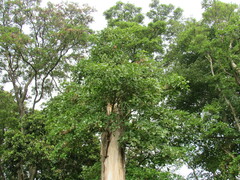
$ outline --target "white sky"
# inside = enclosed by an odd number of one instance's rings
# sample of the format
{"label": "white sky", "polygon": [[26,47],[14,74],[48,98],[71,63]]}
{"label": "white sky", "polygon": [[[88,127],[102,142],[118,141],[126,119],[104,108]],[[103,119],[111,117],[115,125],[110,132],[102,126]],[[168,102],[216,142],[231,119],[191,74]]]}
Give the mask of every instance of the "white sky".
{"label": "white sky", "polygon": [[[142,12],[144,13],[148,12],[149,8],[149,4],[151,3],[151,0],[43,0],[44,3],[50,1],[54,3],[56,3],[64,1],[72,2],[76,2],[80,4],[87,4],[93,7],[98,11],[93,14],[95,22],[90,26],[95,30],[100,30],[106,27],[106,22],[103,15],[103,12],[116,4],[117,1],[121,1],[125,3],[131,3],[138,7],[142,7]],[[184,17],[189,18],[189,17],[196,18],[198,21],[201,17],[201,13],[204,11],[201,8],[201,4],[202,0],[160,0],[160,3],[165,4],[172,4],[176,7],[181,7],[184,11]],[[240,4],[240,0],[220,0],[223,2]]]}

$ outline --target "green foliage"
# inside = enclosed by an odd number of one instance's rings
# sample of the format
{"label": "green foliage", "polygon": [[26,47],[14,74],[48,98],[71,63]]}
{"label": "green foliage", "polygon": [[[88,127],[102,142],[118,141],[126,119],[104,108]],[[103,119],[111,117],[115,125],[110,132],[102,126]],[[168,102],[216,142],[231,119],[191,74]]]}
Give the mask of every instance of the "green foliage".
{"label": "green foliage", "polygon": [[95,163],[98,162],[99,155],[98,137],[96,134],[96,129],[97,125],[94,125],[94,122],[88,122],[88,120],[91,116],[89,109],[87,109],[92,107],[86,105],[83,99],[85,95],[80,92],[77,85],[71,85],[73,86],[68,86],[64,94],[56,97],[51,101],[49,102],[48,107],[44,110],[44,114],[46,114],[47,119],[46,126],[46,130],[48,134],[47,140],[51,145],[51,151],[49,151],[48,156],[51,163],[51,177],[63,179],[86,179],[90,178],[89,172],[85,171],[92,169],[96,170],[99,167],[94,168]]}
{"label": "green foliage", "polygon": [[0,129],[4,131],[5,127],[6,128],[14,127],[16,123],[18,113],[17,112],[17,107],[13,97],[12,94],[1,89],[0,90]]}
{"label": "green foliage", "polygon": [[92,166],[89,166],[83,167],[83,170],[82,175],[83,179],[99,180],[101,177],[100,178],[101,172],[100,173],[101,168],[101,164],[100,161],[96,163]]}
{"label": "green foliage", "polygon": [[178,175],[168,172],[161,172],[161,171],[150,168],[143,168],[134,166],[127,168],[127,175],[126,179],[129,180],[142,180],[153,179],[170,180],[183,180],[184,178]]}
{"label": "green foliage", "polygon": [[22,162],[24,162],[23,171],[27,171],[35,166],[36,166],[40,169],[44,168],[45,165],[48,164],[47,154],[49,150],[49,144],[45,140],[44,120],[45,120],[43,116],[40,112],[36,112],[36,113],[28,116],[22,119],[22,126],[24,129],[24,131],[17,130],[19,126],[16,121],[15,127],[9,128],[6,132],[4,136],[3,153],[1,158],[3,169],[6,174],[6,177],[17,177],[17,172],[19,167]]}
{"label": "green foliage", "polygon": [[[160,36],[163,31],[160,28],[164,29],[164,22],[158,21],[146,27],[135,23],[128,23],[124,22],[118,23],[116,27],[112,28],[106,28],[93,38],[96,45],[92,47],[91,56],[87,59],[80,61],[74,71],[74,79],[78,84],[77,92],[79,101],[88,109],[88,114],[84,118],[86,123],[93,124],[98,127],[100,132],[106,130],[112,130],[118,128],[120,124],[124,130],[124,134],[121,139],[121,145],[126,148],[126,156],[129,160],[127,166],[145,167],[149,173],[145,176],[150,178],[154,176],[149,174],[155,172],[159,174],[156,169],[160,166],[164,166],[167,163],[171,163],[185,153],[184,148],[180,148],[180,141],[178,136],[181,131],[179,127],[180,123],[175,116],[182,113],[166,107],[159,107],[166,97],[165,86],[167,84],[173,88],[167,93],[180,91],[187,88],[187,82],[181,77],[173,73],[169,74],[164,73],[161,62],[153,60],[153,53],[160,52],[162,48],[159,43],[161,42]],[[117,104],[118,108],[118,112],[113,112],[111,116],[106,116],[106,107],[108,103]],[[133,173],[128,176],[135,178]],[[160,173],[159,177],[164,175]]]}
{"label": "green foliage", "polygon": [[205,9],[205,11],[203,14],[203,22],[211,26],[222,25],[228,22],[229,21],[233,14],[232,14],[238,7],[238,5],[236,4],[228,4],[217,0],[211,2],[210,0],[203,2],[203,4],[202,4]]}
{"label": "green foliage", "polygon": [[3,83],[12,82],[15,97],[18,104],[20,115],[23,116],[24,112],[24,105],[31,96],[32,104],[31,104],[33,111],[36,104],[43,99],[47,94],[51,94],[53,89],[63,80],[66,79],[72,62],[77,60],[82,55],[82,51],[85,49],[88,42],[87,37],[91,32],[88,27],[88,24],[93,20],[89,14],[92,10],[88,7],[81,7],[75,3],[64,3],[57,5],[50,3],[48,3],[46,7],[40,7],[40,1],[30,0],[32,1],[23,1],[19,0],[13,1],[6,0],[1,0],[1,6],[0,11],[1,17],[0,21],[1,25],[0,30],[0,53],[2,54],[1,63],[1,70],[2,76],[1,80]]}
{"label": "green foliage", "polygon": [[14,95],[16,103],[9,97],[12,106],[16,105],[18,112],[14,125],[10,125],[13,121],[10,107],[3,97],[3,106],[5,107],[1,113],[5,119],[1,119],[1,136],[1,145],[4,144],[0,161],[1,165],[0,170],[0,178],[19,179],[49,178],[50,174],[43,171],[53,165],[52,160],[49,156],[48,151],[52,150],[51,145],[47,140],[48,135],[46,135],[44,117],[41,113],[35,112],[36,104],[48,95],[52,95],[54,91],[62,81],[66,80],[69,77],[71,65],[78,60],[86,49],[88,45],[88,36],[93,32],[88,28],[88,24],[93,21],[90,15],[92,9],[87,6],[80,7],[77,3],[63,3],[56,5],[49,3],[43,8],[40,0],[31,0],[27,1],[17,0],[13,1],[9,0],[0,0],[0,50],[1,56],[0,63],[1,83],[11,83],[13,87],[12,91]]}
{"label": "green foliage", "polygon": [[176,8],[171,4],[160,4],[159,0],[152,0],[152,2],[150,5],[150,10],[146,15],[153,21],[151,22],[164,21],[166,24],[166,31],[164,34],[164,41],[169,41],[168,43],[166,42],[164,43],[168,44],[172,42],[172,41],[176,36],[182,30],[183,26],[181,22],[183,10],[180,8]]}
{"label": "green foliage", "polygon": [[[4,157],[4,153],[5,149],[3,146],[5,143],[5,136],[8,129],[12,128],[16,128],[18,125],[17,116],[18,116],[16,103],[15,102],[13,96],[9,93],[1,89],[0,90],[0,161],[0,169],[3,169],[4,162],[3,164],[2,160]],[[3,176],[3,172],[1,170],[0,175],[1,178]]]}
{"label": "green foliage", "polygon": [[164,4],[160,4],[159,0],[153,0],[151,4],[150,5],[151,10],[147,13],[147,16],[155,22],[160,20],[161,21],[165,21],[171,19],[177,20],[181,18],[183,10],[179,8],[174,9],[176,8],[171,4],[168,5]]}
{"label": "green foliage", "polygon": [[[80,7],[77,3],[62,3],[58,5],[49,3],[43,8],[40,0],[20,1],[0,0],[0,51],[1,55],[0,70],[2,83],[12,82],[14,96],[0,89],[0,179],[87,179],[99,179],[101,173],[99,147],[100,133],[107,131],[111,132],[119,128],[123,131],[119,142],[126,155],[126,179],[132,180],[157,179],[183,179],[182,177],[163,169],[177,161],[184,162],[195,171],[187,179],[239,179],[240,155],[240,134],[240,96],[240,68],[239,57],[240,16],[239,6],[211,0],[204,0],[202,4],[205,10],[201,21],[191,20],[183,22],[182,9],[153,0],[147,15],[151,21],[148,25],[143,25],[144,17],[140,8],[128,3],[117,2],[115,6],[103,13],[108,22],[108,27],[94,35],[87,25],[92,21],[90,14],[93,10],[87,6]],[[63,92],[50,100],[42,111],[34,111],[36,103],[49,94],[62,82],[72,76],[71,82],[62,85]],[[87,58],[81,58],[90,44],[91,48]],[[108,104],[112,105],[112,112],[108,116],[106,108]],[[168,51],[163,59],[166,47]]]}
{"label": "green foliage", "polygon": [[190,146],[194,146],[193,151],[189,159],[189,163],[196,168],[204,169],[206,172],[201,172],[199,176],[203,173],[207,176],[218,179],[236,179],[239,175],[239,133],[240,129],[239,118],[240,110],[238,106],[240,102],[239,93],[239,74],[237,62],[235,58],[239,56],[239,52],[236,47],[240,45],[236,39],[237,33],[239,37],[239,15],[238,6],[233,4],[227,4],[217,1],[209,2],[204,2],[206,11],[203,14],[203,20],[200,22],[192,21],[186,23],[185,31],[181,32],[167,57],[175,66],[173,70],[184,76],[189,82],[189,91],[184,92],[177,98],[172,100],[172,105],[179,109],[186,110],[190,112],[199,113],[199,121],[196,136],[193,136]]}
{"label": "green foliage", "polygon": [[129,3],[126,3],[126,4],[120,1],[118,1],[115,6],[112,7],[103,13],[106,19],[108,22],[108,26],[115,26],[117,22],[123,22],[121,21],[128,22],[135,22],[141,24],[143,23],[144,16],[141,13],[141,8]]}

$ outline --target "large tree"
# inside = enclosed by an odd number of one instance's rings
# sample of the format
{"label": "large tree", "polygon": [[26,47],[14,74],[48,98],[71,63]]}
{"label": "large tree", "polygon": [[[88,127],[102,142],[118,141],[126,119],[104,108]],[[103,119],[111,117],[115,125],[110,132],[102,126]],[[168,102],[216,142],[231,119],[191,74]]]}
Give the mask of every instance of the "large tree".
{"label": "large tree", "polygon": [[[79,62],[74,72],[74,80],[76,84],[67,88],[65,94],[77,104],[73,111],[69,109],[67,116],[59,116],[56,118],[58,123],[66,117],[76,119],[77,116],[82,127],[86,127],[91,126],[96,128],[101,137],[101,177],[103,180],[108,179],[125,179],[126,163],[127,159],[129,178],[142,178],[143,173],[138,172],[152,172],[145,174],[145,178],[171,178],[170,174],[161,172],[159,168],[167,164],[180,157],[181,151],[178,133],[182,131],[178,128],[184,123],[179,122],[177,116],[182,116],[182,112],[176,111],[170,108],[165,107],[166,96],[174,96],[182,88],[186,88],[186,83],[183,78],[173,73],[168,75],[163,69],[162,63],[155,61],[154,58],[155,53],[163,53],[162,36],[165,31],[166,23],[160,20],[157,20],[147,26],[140,25],[141,21],[135,20],[135,16],[141,15],[141,11],[135,11],[138,13],[129,13],[129,6],[139,9],[130,4],[117,3],[117,5],[105,12],[110,26],[92,37],[93,44],[89,58]],[[71,125],[68,132],[78,131],[75,125]],[[63,107],[67,107],[67,103],[63,100]]]}
{"label": "large tree", "polygon": [[[207,173],[203,175],[220,179],[237,179],[239,176],[239,139],[240,123],[239,119],[240,115],[239,106],[240,101],[239,92],[239,34],[239,7],[235,4],[228,4],[217,1],[204,1],[202,6],[206,9],[203,14],[203,18],[200,22],[192,21],[186,22],[185,30],[179,35],[174,46],[168,56],[168,59],[172,66],[174,71],[177,71],[189,80],[190,91],[181,94],[174,102],[175,107],[186,110],[193,113],[198,113],[199,121],[195,125],[195,136],[189,135],[190,145],[195,145],[195,151],[191,155],[189,164],[194,170],[198,169],[201,175],[201,170],[205,170]],[[195,170],[195,176],[199,173]]]}
{"label": "large tree", "polygon": [[[52,3],[48,3],[45,7],[41,6],[41,0],[17,0],[13,1],[9,0],[0,0],[0,63],[1,83],[6,84],[12,84],[12,89],[17,105],[19,114],[18,119],[20,132],[14,131],[17,133],[11,138],[17,137],[22,138],[24,144],[28,143],[24,139],[25,135],[28,134],[28,129],[25,129],[25,116],[30,112],[34,112],[36,105],[45,97],[52,94],[62,80],[66,79],[69,75],[69,69],[72,64],[83,55],[88,43],[87,37],[91,32],[87,26],[92,20],[90,14],[93,10],[87,6],[80,7],[77,3],[64,3],[56,5]],[[28,154],[26,149],[22,148],[20,152],[15,150],[15,163],[18,179],[34,178],[39,171],[36,166],[38,162],[33,161],[32,166],[28,165],[27,156]],[[8,147],[16,147],[14,144]],[[29,170],[25,169],[29,166]]]}
{"label": "large tree", "polygon": [[[140,25],[134,22],[118,22],[114,28],[106,28],[94,37],[95,44],[93,47],[89,58],[80,62],[75,71],[75,80],[79,85],[79,90],[83,95],[78,98],[83,98],[83,104],[89,108],[88,123],[95,123],[100,127],[101,139],[101,150],[102,180],[119,179],[125,179],[125,154],[129,153],[143,158],[142,163],[147,167],[150,162],[155,168],[162,163],[156,164],[162,158],[162,162],[171,161],[174,156],[171,152],[177,152],[170,144],[175,141],[170,138],[171,134],[164,125],[164,113],[164,107],[160,107],[160,103],[164,101],[165,96],[164,91],[166,84],[172,85],[173,89],[176,91],[175,87],[185,87],[185,82],[181,77],[174,74],[167,76],[164,72],[160,62],[155,61],[153,53],[162,51],[161,40],[161,35],[164,31],[165,22],[158,21],[147,26]],[[144,158],[153,157],[149,162],[144,160]],[[169,159],[163,159],[164,155],[169,157]],[[175,129],[176,121],[171,128]],[[146,131],[150,133],[142,136]],[[154,130],[155,125],[160,127]]]}
{"label": "large tree", "polygon": [[30,106],[33,111],[37,103],[48,93],[52,93],[52,89],[58,85],[60,79],[67,77],[70,63],[74,60],[76,55],[81,56],[84,49],[87,43],[87,34],[89,34],[88,25],[92,20],[89,14],[92,10],[88,7],[81,7],[74,3],[67,3],[56,5],[48,3],[46,7],[40,7],[40,0],[20,1],[22,0],[11,1],[2,0],[0,3],[0,10],[1,36],[0,34],[1,67],[2,79],[3,83],[8,82],[12,84],[20,115],[22,118],[26,111],[25,104],[27,100],[31,100]]}

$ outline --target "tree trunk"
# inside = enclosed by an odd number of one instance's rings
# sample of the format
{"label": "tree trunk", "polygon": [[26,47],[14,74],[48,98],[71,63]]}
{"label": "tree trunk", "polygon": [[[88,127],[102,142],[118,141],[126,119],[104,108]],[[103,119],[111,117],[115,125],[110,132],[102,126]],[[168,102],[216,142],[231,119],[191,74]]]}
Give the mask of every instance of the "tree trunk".
{"label": "tree trunk", "polygon": [[24,180],[25,178],[24,172],[22,168],[23,164],[23,163],[24,162],[20,161],[17,166],[18,166],[17,175],[18,173],[18,178],[16,179],[20,180]]}
{"label": "tree trunk", "polygon": [[101,161],[102,169],[101,176],[101,180],[125,180],[125,163],[124,152],[123,148],[121,148],[119,143],[119,139],[123,131],[119,128],[113,132],[109,132],[107,131],[102,133],[101,142]]}
{"label": "tree trunk", "polygon": [[34,165],[30,167],[29,172],[30,175],[29,180],[34,180],[35,177],[37,172],[37,167]]}
{"label": "tree trunk", "polygon": [[[24,101],[20,102],[18,102],[19,114],[20,121],[21,133],[24,133],[23,122],[22,123],[23,119],[23,118],[25,114],[25,110]],[[17,172],[18,176],[18,180],[23,180],[25,179],[25,175],[23,167],[23,162],[22,157],[21,159],[17,166],[18,167]]]}

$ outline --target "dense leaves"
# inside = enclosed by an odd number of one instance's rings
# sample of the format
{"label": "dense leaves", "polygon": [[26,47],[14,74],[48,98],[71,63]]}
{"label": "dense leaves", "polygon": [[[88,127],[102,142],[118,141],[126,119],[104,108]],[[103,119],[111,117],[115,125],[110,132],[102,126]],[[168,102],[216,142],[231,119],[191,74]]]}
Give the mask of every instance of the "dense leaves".
{"label": "dense leaves", "polygon": [[[18,111],[15,124],[12,128],[3,127],[3,131],[7,131],[3,141],[6,149],[3,155],[4,165],[9,165],[4,173],[7,178],[32,179],[43,175],[43,171],[46,167],[43,162],[46,162],[45,155],[46,150],[45,145],[45,134],[43,118],[34,114],[35,107],[42,99],[48,95],[52,95],[62,81],[69,77],[71,65],[82,56],[86,49],[88,42],[87,38],[91,31],[87,26],[92,20],[90,14],[92,10],[89,6],[81,7],[75,3],[64,3],[56,5],[52,3],[48,3],[45,7],[41,6],[41,1],[37,0],[24,1],[20,0],[13,1],[7,0],[1,0],[0,3],[0,63],[1,83],[7,83],[12,85],[12,91],[14,95]],[[29,117],[32,122],[26,126],[25,122],[29,122]],[[3,115],[7,117],[11,110]],[[8,107],[7,103],[2,106]],[[39,129],[44,132],[39,133]]]}
{"label": "dense leaves", "polygon": [[203,169],[206,171],[204,176],[208,176],[212,178],[223,179],[236,179],[239,175],[239,130],[240,132],[239,123],[239,85],[238,60],[236,59],[239,55],[238,46],[239,48],[239,40],[235,37],[239,36],[239,10],[237,5],[231,4],[226,4],[218,1],[210,2],[205,1],[204,6],[206,9],[203,15],[203,20],[200,22],[193,21],[186,24],[186,30],[180,34],[168,58],[175,66],[174,70],[186,77],[189,82],[190,90],[179,97],[174,103],[175,107],[186,110],[190,112],[195,112],[199,113],[199,121],[202,123],[198,132],[199,134],[194,138],[193,142],[195,150],[190,159],[190,166]]}
{"label": "dense leaves", "polygon": [[[91,15],[92,9],[87,6],[80,6],[76,3],[47,4],[44,8],[40,0],[16,1],[0,0],[0,71],[2,84],[12,84],[11,93],[0,89],[0,179],[77,179],[84,180],[101,178],[102,154],[100,154],[102,134],[120,131],[119,145],[125,161],[126,179],[185,179],[171,170],[171,166],[180,167],[184,163],[193,171],[186,179],[239,179],[240,165],[240,106],[240,66],[239,60],[240,14],[239,6],[235,4],[228,4],[215,0],[203,0],[202,5],[204,12],[200,22],[193,19],[183,20],[182,9],[176,8],[171,4],[162,4],[157,0],[153,0],[146,15],[149,19],[149,24],[144,24],[144,15],[139,7],[129,3],[118,2],[104,13],[109,26],[94,34],[87,26],[92,20]],[[36,104],[49,95],[51,99],[44,105],[44,109],[36,111]]]}
{"label": "dense leaves", "polygon": [[129,3],[126,3],[126,4],[120,1],[118,2],[117,2],[115,6],[112,7],[108,10],[104,12],[104,15],[107,21],[109,26],[115,26],[116,23],[121,21],[130,22],[143,23],[144,17],[144,16],[141,12],[141,8]]}
{"label": "dense leaves", "polygon": [[[135,23],[127,22],[118,23],[116,27],[112,28],[106,28],[94,38],[94,44],[90,58],[82,61],[76,66],[74,79],[79,85],[79,89],[81,96],[85,95],[87,99],[83,98],[83,103],[91,108],[88,123],[93,123],[98,124],[101,132],[108,131],[112,131],[121,127],[124,132],[121,139],[121,145],[126,151],[126,157],[130,166],[137,163],[137,166],[147,167],[154,172],[159,167],[171,162],[180,157],[184,153],[179,144],[173,139],[176,135],[169,130],[171,128],[175,129],[179,122],[174,119],[168,120],[169,117],[179,113],[164,107],[161,109],[159,103],[163,101],[167,94],[164,89],[166,84],[173,87],[174,92],[178,88],[183,89],[187,87],[186,83],[183,78],[175,74],[165,74],[162,68],[162,63],[158,62],[153,59],[153,53],[162,51],[160,35],[164,32],[165,23],[158,21],[147,26],[143,26]],[[110,116],[106,116],[106,108],[108,103],[112,104],[117,106],[117,111]]]}
{"label": "dense leaves", "polygon": [[2,79],[3,83],[8,82],[12,84],[16,100],[18,104],[20,116],[24,116],[24,103],[31,98],[32,102],[31,106],[34,111],[36,103],[40,102],[46,94],[52,94],[52,90],[57,86],[60,81],[68,76],[69,67],[74,60],[76,60],[76,55],[81,56],[83,51],[86,46],[87,42],[86,38],[90,31],[87,26],[92,20],[90,14],[91,10],[88,6],[82,8],[76,4],[72,3],[68,3],[56,5],[48,3],[46,7],[40,7],[40,1],[24,1],[19,0],[15,1],[1,1],[1,7],[0,11],[1,17],[0,37],[1,67]]}

